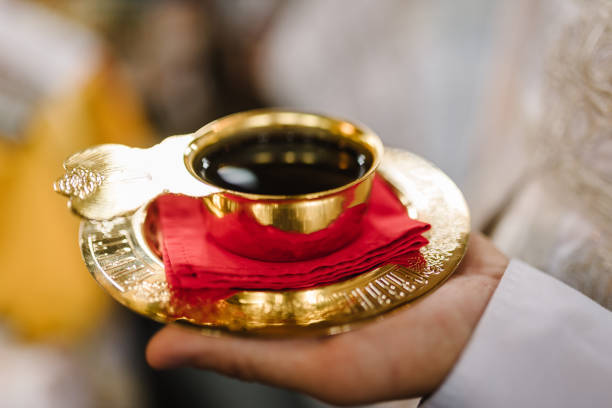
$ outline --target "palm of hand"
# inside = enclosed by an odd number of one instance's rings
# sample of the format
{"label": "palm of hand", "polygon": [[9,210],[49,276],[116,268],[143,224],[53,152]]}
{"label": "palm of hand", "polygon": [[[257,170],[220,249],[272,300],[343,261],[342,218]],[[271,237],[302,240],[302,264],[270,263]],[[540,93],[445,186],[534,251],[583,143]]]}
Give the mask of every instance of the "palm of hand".
{"label": "palm of hand", "polygon": [[430,393],[444,380],[471,336],[508,263],[507,258],[482,236],[476,235],[470,239],[470,247],[458,271],[443,285],[432,294],[393,314],[387,318],[346,334],[323,338],[276,340],[233,338],[218,338],[203,336],[196,331],[169,325],[154,336],[147,349],[147,359],[154,368],[165,368],[186,365],[215,370],[230,376],[298,390],[335,404],[354,404],[418,396]]}

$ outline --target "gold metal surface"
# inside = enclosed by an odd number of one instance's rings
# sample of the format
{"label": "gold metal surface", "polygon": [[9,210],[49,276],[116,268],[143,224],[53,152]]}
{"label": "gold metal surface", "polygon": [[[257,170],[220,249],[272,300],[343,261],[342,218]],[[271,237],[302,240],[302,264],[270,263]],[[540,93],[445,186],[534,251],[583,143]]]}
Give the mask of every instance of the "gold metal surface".
{"label": "gold metal surface", "polygon": [[[359,225],[366,206],[358,206],[368,201],[374,175],[383,153],[383,147],[379,138],[369,129],[343,120],[315,114],[266,109],[237,113],[211,122],[192,134],[171,137],[148,149],[138,149],[120,145],[98,145],[73,155],[64,164],[67,173],[54,184],[56,191],[69,197],[69,207],[84,218],[101,221],[128,215],[140,208],[144,208],[156,197],[164,193],[180,194],[201,198],[208,210],[205,215],[209,233],[220,245],[234,252],[256,259],[281,261],[305,259],[323,255],[343,246],[356,237],[359,232],[354,226]],[[268,195],[247,193],[220,188],[201,179],[193,165],[208,148],[225,139],[243,137],[246,131],[271,130],[288,129],[318,132],[316,137],[336,141],[342,145],[357,145],[372,158],[370,165],[362,176],[338,188],[299,195]],[[271,237],[270,226],[287,234]],[[311,234],[320,231],[315,240]],[[294,151],[293,155],[287,159],[296,159]]]}
{"label": "gold metal surface", "polygon": [[242,211],[246,213],[260,225],[265,226],[273,226],[283,231],[289,231],[307,234],[325,229],[341,215],[346,208],[351,208],[364,203],[368,200],[374,178],[370,177],[363,180],[353,188],[331,194],[331,195],[308,200],[237,200],[231,195],[219,193],[203,198],[205,206],[209,212],[218,218],[222,218],[226,215]]}
{"label": "gold metal surface", "polygon": [[291,128],[317,129],[327,132],[326,137],[334,137],[338,139],[344,139],[365,149],[370,153],[373,159],[371,166],[362,176],[352,182],[337,188],[318,192],[296,195],[262,195],[230,190],[223,191],[243,198],[254,200],[310,200],[331,195],[357,185],[372,175],[379,166],[384,149],[381,141],[377,135],[364,125],[359,125],[340,119],[317,114],[270,109],[261,109],[232,114],[209,123],[194,133],[194,138],[184,155],[184,164],[194,178],[200,179],[194,166],[195,160],[201,151],[225,138],[236,136],[245,130]]}
{"label": "gold metal surface", "polygon": [[392,264],[388,264],[346,281],[314,289],[278,292],[240,292],[227,299],[193,306],[172,301],[165,277],[163,264],[148,244],[143,234],[143,226],[146,214],[143,209],[128,217],[120,217],[107,221],[84,220],[81,225],[80,244],[86,264],[94,277],[116,300],[135,311],[160,322],[183,321],[200,327],[206,332],[269,336],[289,336],[336,333],[346,331],[361,323],[381,316],[430,292],[448,278],[458,265],[465,252],[470,228],[468,209],[460,191],[442,171],[423,159],[411,153],[395,149],[387,149],[378,172],[392,185],[410,215],[431,224],[433,228],[425,234],[431,242],[420,251],[426,262],[409,268]]}
{"label": "gold metal surface", "polygon": [[[69,198],[69,207],[76,213],[85,218],[95,220],[106,220],[133,212],[144,206],[158,195],[166,193],[184,194],[194,197],[205,197],[215,193],[225,192],[243,198],[253,200],[312,200],[344,191],[371,177],[378,167],[384,149],[379,138],[365,126],[358,126],[343,120],[315,114],[269,109],[262,109],[233,114],[209,123],[192,134],[168,137],[162,142],[150,148],[143,149],[114,144],[107,144],[94,146],[70,156],[64,163],[66,173],[54,185],[55,190]],[[202,150],[226,138],[233,137],[247,129],[251,130],[290,127],[325,130],[330,135],[356,144],[369,151],[373,159],[372,165],[364,175],[350,183],[335,189],[300,195],[262,195],[222,189],[201,179],[194,168],[194,161]]]}
{"label": "gold metal surface", "polygon": [[[248,209],[253,218],[259,225],[268,226],[274,226],[283,231],[287,231],[298,232],[308,234],[325,229],[329,225],[339,217],[345,207],[344,202],[346,198],[342,195],[333,195],[333,196],[322,198],[314,201],[306,206],[293,203],[267,203],[253,202],[249,204]],[[371,186],[371,178],[368,181]]]}
{"label": "gold metal surface", "polygon": [[173,136],[148,149],[132,148],[117,144],[105,144],[92,147],[70,156],[64,163],[66,174],[55,183],[54,187],[57,192],[69,197],[68,206],[76,213],[85,218],[97,220],[105,220],[133,212],[164,192],[189,195],[196,197],[206,196],[221,191],[220,188],[199,181],[186,171],[183,161],[184,151],[194,138],[193,134],[181,136]]}

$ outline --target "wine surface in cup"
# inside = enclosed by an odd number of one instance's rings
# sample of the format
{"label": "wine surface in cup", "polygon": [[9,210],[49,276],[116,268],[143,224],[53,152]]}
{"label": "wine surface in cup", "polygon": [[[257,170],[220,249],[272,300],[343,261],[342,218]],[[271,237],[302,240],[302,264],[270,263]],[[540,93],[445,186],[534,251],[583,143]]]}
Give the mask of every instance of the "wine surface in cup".
{"label": "wine surface in cup", "polygon": [[359,178],[369,170],[373,160],[371,154],[356,143],[344,138],[323,131],[287,128],[281,129],[265,129],[246,132],[221,140],[205,148],[196,158],[193,166],[201,178],[210,183],[229,190],[266,195],[298,195],[328,190],[343,186]]}

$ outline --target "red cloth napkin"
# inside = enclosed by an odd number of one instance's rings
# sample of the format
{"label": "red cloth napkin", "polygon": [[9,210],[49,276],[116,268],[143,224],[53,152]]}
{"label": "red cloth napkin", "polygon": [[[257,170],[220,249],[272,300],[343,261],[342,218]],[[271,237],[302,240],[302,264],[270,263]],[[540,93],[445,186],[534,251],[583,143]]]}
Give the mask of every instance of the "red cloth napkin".
{"label": "red cloth napkin", "polygon": [[203,206],[200,200],[184,196],[168,195],[162,196],[157,200],[161,230],[163,255],[167,279],[172,289],[207,291],[212,298],[223,298],[238,290],[272,290],[308,288],[337,282],[387,263],[413,263],[419,254],[418,250],[428,242],[421,234],[430,228],[428,224],[409,218],[406,209],[399,201],[386,183],[378,175],[373,182],[370,204],[362,222],[363,230],[357,239],[334,253],[314,259],[292,262],[266,262],[239,256],[222,248],[204,234]]}

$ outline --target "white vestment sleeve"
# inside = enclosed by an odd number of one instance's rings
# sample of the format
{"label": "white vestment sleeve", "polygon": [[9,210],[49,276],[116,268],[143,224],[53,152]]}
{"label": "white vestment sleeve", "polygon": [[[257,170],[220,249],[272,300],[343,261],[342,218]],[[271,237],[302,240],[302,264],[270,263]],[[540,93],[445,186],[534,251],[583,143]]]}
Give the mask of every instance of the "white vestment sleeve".
{"label": "white vestment sleeve", "polygon": [[512,260],[461,357],[441,387],[420,406],[425,408],[468,407],[472,408],[563,407],[612,407],[612,313],[565,284],[517,260]]}

